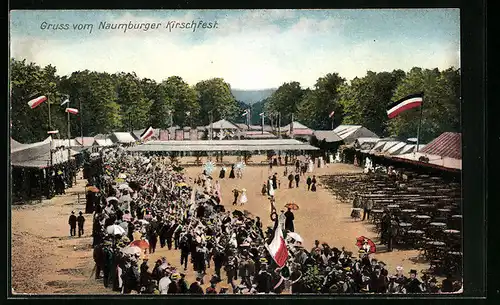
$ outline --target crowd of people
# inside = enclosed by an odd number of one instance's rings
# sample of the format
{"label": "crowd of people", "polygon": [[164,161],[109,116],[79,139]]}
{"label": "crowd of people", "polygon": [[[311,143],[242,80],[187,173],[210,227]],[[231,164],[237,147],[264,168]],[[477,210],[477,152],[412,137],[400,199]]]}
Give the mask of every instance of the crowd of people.
{"label": "crowd of people", "polygon": [[[275,218],[274,227],[263,228],[261,219],[240,211],[227,211],[221,203],[220,186],[212,186],[211,177],[205,172],[195,181],[186,178],[175,164],[169,164],[165,158],[132,155],[120,148],[104,150],[93,164],[98,167],[89,178],[89,186],[96,186],[100,191],[87,197],[94,213],[92,230],[96,279],[103,279],[104,286],[124,294],[228,294],[349,293],[423,293],[452,292],[458,289],[451,278],[446,278],[438,288],[436,278],[423,277],[418,280],[416,270],[406,272],[400,267],[395,270],[388,270],[383,262],[373,259],[369,251],[361,250],[357,254],[316,241],[313,249],[306,250],[293,230],[293,214],[290,210]],[[267,248],[278,230],[285,230],[288,258],[285,266],[280,268]],[[180,265],[164,257],[154,262],[149,262],[149,256],[156,251],[159,239],[161,248],[180,252]],[[273,197],[274,181],[271,176],[266,186],[266,195],[270,196],[273,209]],[[196,274],[194,282],[188,283],[186,278],[189,263]],[[314,176],[311,180],[311,189],[316,184]]]}

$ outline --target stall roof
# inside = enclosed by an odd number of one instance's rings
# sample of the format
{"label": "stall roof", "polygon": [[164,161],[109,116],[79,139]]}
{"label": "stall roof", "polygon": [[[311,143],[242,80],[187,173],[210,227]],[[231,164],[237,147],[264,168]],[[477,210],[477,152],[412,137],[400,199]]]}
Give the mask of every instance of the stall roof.
{"label": "stall roof", "polygon": [[379,138],[376,134],[364,127],[360,125],[340,125],[334,129],[335,133],[341,138],[345,141],[353,141],[358,138],[368,138],[366,137],[375,138]]}
{"label": "stall roof", "polygon": [[457,159],[461,159],[461,152],[462,148],[461,141],[461,134],[452,132],[445,132],[425,146],[420,152],[427,154],[435,155],[443,157],[447,157]]}
{"label": "stall roof", "polygon": [[[15,148],[11,148],[11,166],[15,167],[44,168],[50,166],[51,148],[51,137],[49,137],[45,140],[37,143],[25,144],[21,147]],[[65,162],[68,158],[68,150],[64,149],[59,149],[52,152],[52,163],[57,164]],[[71,157],[79,153],[79,152],[71,149]]]}
{"label": "stall roof", "polygon": [[86,137],[80,138],[82,137],[76,137],[75,140],[77,143],[78,144],[84,146],[84,147],[91,146],[94,144],[95,139],[92,137]]}
{"label": "stall roof", "polygon": [[263,139],[259,140],[217,140],[171,141],[166,142],[156,141],[152,141],[139,145],[128,148],[129,151],[256,151],[279,150],[318,150],[318,148],[293,139]]}
{"label": "stall roof", "polygon": [[132,143],[136,141],[136,140],[131,133],[127,132],[114,132],[112,135],[111,139],[116,143]]}
{"label": "stall roof", "polygon": [[333,130],[316,130],[313,132],[313,136],[315,136],[317,140],[321,141],[326,140],[324,141],[330,143],[334,142],[338,142],[342,141],[342,137],[341,139]]}
{"label": "stall roof", "polygon": [[204,127],[208,129],[212,127],[213,125],[213,129],[237,129],[239,130],[240,128],[234,124],[224,119],[223,119],[216,122],[213,122],[211,126],[210,124]]}
{"label": "stall roof", "polygon": [[[311,130],[311,131],[313,130],[303,124],[297,121],[294,121],[293,124],[293,129],[296,130]],[[285,132],[286,132],[290,131],[290,127],[291,123],[285,126],[280,128],[280,131]]]}
{"label": "stall roof", "polygon": [[94,145],[95,143],[98,146],[112,146],[114,144],[112,140],[108,138],[109,139],[95,139]]}

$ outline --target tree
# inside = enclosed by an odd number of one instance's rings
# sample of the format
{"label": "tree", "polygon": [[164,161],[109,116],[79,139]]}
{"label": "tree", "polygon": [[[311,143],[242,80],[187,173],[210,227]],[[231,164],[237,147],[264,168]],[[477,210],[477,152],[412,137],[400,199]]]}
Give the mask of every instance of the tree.
{"label": "tree", "polygon": [[[168,113],[169,110],[173,111],[173,124],[181,126],[189,126],[193,127],[200,110],[196,92],[194,88],[189,86],[180,76],[172,76],[160,84],[160,88],[165,93],[166,99],[165,108],[162,108],[158,115],[165,116],[169,116]],[[164,111],[168,108],[168,111]]]}
{"label": "tree", "polygon": [[[21,142],[26,143],[30,143],[43,140],[48,137],[47,131],[56,129],[66,133],[67,127],[64,112],[58,107],[62,97],[58,89],[60,79],[56,74],[56,68],[50,65],[43,68],[33,63],[27,64],[25,60],[21,61],[12,59],[10,63],[11,67],[10,77],[11,95],[10,101],[11,107],[11,118],[12,124],[11,133],[12,137]],[[28,100],[44,95],[48,97],[47,101],[33,110],[27,105]],[[51,115],[51,126],[49,126],[48,117],[49,116],[48,103],[52,104]]]}
{"label": "tree", "polygon": [[320,78],[316,82],[314,90],[309,90],[305,92],[304,97],[301,101],[298,107],[298,119],[311,128],[318,130],[319,129],[331,129],[331,119],[329,116],[332,111],[339,112],[340,108],[339,102],[340,88],[345,82],[344,78],[340,77],[338,73],[330,73]]}
{"label": "tree", "polygon": [[277,118],[276,114],[281,114],[281,124],[282,126],[290,123],[291,121],[292,114],[298,115],[298,106],[302,99],[304,95],[305,91],[301,87],[299,82],[292,82],[288,83],[285,83],[278,88],[267,100],[264,107],[265,111],[269,117],[274,115],[275,120]]}
{"label": "tree", "polygon": [[460,71],[453,68],[440,72],[437,68],[432,70],[428,69],[412,68],[397,88],[393,98],[393,102],[408,95],[423,92],[424,96],[423,108],[418,107],[404,112],[389,122],[389,130],[392,136],[402,139],[416,136],[419,123],[421,109],[422,111],[422,126],[420,134],[421,143],[425,143],[430,141],[445,131],[459,131],[460,123]]}
{"label": "tree", "polygon": [[120,105],[122,124],[126,130],[132,131],[133,130],[147,128],[150,121],[150,108],[152,104],[152,101],[147,99],[142,89],[140,80],[135,73],[119,73],[115,75],[117,98],[118,104]]}
{"label": "tree", "polygon": [[209,125],[209,113],[212,113],[213,119],[215,121],[222,119],[235,120],[240,113],[238,105],[234,97],[231,92],[230,85],[221,78],[214,78],[197,83],[195,86],[198,96],[198,100],[201,112],[200,113],[197,120],[200,125]]}
{"label": "tree", "polygon": [[120,114],[120,107],[117,102],[117,96],[113,76],[107,73],[92,72],[85,70],[81,71],[73,72],[69,78],[64,78],[61,82],[61,87],[70,97],[70,103],[78,108],[81,102],[81,114],[80,118],[82,121],[84,135],[107,134],[120,129],[122,126],[122,122]]}
{"label": "tree", "polygon": [[357,78],[353,79],[349,88],[343,87],[340,91],[340,104],[342,105],[345,124],[354,124],[361,125],[381,136],[387,135],[386,129],[388,120],[386,112],[386,108],[393,95],[396,88],[401,79],[403,71],[397,70],[391,72],[386,72],[376,73],[369,70],[364,78]]}

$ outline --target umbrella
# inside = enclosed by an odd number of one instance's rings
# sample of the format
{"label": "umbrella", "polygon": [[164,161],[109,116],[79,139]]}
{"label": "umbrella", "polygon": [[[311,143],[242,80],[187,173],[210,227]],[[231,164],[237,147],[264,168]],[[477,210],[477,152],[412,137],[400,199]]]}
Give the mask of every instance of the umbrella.
{"label": "umbrella", "polygon": [[244,215],[243,212],[239,211],[240,210],[236,210],[232,212],[232,215],[236,217],[240,217]]}
{"label": "umbrella", "polygon": [[181,183],[177,183],[176,186],[179,187],[187,187],[188,185],[186,183],[182,182]]}
{"label": "umbrella", "polygon": [[120,184],[118,188],[118,189],[122,190],[124,189],[128,189],[130,188],[128,184],[126,183],[122,183],[124,184]]}
{"label": "umbrella", "polygon": [[121,226],[117,225],[111,225],[107,227],[106,231],[108,234],[117,235],[121,235],[125,234],[125,231]]}
{"label": "umbrella", "polygon": [[304,242],[302,237],[298,234],[294,232],[287,232],[287,237],[291,237],[292,238],[296,241],[302,243]]}
{"label": "umbrella", "polygon": [[366,250],[370,253],[375,253],[376,251],[376,246],[374,242],[370,239],[363,236],[359,236],[361,237],[356,238],[356,247],[357,245],[360,249],[364,249]]}
{"label": "umbrella", "polygon": [[93,186],[88,186],[86,189],[86,190],[94,193],[98,193],[100,191],[97,187]]}
{"label": "umbrella", "polygon": [[117,197],[112,196],[110,197],[109,197],[105,200],[108,202],[113,201],[117,201],[118,202],[119,201]]}
{"label": "umbrella", "polygon": [[139,247],[141,249],[148,249],[149,247],[149,242],[145,240],[135,240],[129,245],[132,246]]}
{"label": "umbrella", "polygon": [[142,225],[146,225],[150,223],[149,222],[143,219],[140,219],[136,222],[138,222]]}
{"label": "umbrella", "polygon": [[240,162],[236,164],[235,167],[235,168],[243,170],[245,168],[245,164],[242,162]]}
{"label": "umbrella", "polygon": [[136,246],[128,246],[121,249],[121,251],[122,253],[132,255],[141,255],[142,251],[141,248],[140,248]]}
{"label": "umbrella", "polygon": [[290,203],[288,203],[284,206],[287,208],[289,208],[293,210],[299,210],[299,206],[296,204],[292,202]]}

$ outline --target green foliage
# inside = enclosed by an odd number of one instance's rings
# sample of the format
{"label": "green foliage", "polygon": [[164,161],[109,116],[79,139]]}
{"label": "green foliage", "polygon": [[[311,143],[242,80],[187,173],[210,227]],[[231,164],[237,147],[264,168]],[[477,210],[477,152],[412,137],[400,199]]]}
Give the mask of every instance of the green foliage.
{"label": "green foliage", "polygon": [[338,114],[340,108],[339,99],[341,86],[345,84],[345,79],[341,77],[336,73],[330,73],[325,76],[318,79],[313,90],[306,90],[303,98],[298,107],[298,114],[297,119],[309,127],[315,130],[320,130],[331,129],[331,118],[329,118],[329,114],[333,111]]}
{"label": "green foliage", "polygon": [[196,84],[195,88],[197,92],[200,111],[197,122],[201,125],[204,126],[209,124],[209,113],[212,113],[214,122],[221,119],[234,120],[241,115],[237,102],[231,92],[230,85],[221,78],[213,78],[208,80],[202,81]]}
{"label": "green foliage", "polygon": [[311,290],[309,291],[315,292],[319,291],[322,288],[324,279],[324,275],[322,275],[317,265],[312,265],[314,266],[309,266],[302,278],[303,283],[305,287],[306,287]]}
{"label": "green foliage", "polygon": [[[81,114],[71,120],[71,136],[80,136],[80,118],[85,136],[121,130],[137,130],[151,126],[164,129],[171,126],[171,118],[174,125],[185,126],[203,126],[209,124],[209,113],[213,114],[214,121],[224,118],[234,122],[246,122],[241,115],[244,110],[250,107],[252,124],[261,124],[259,113],[265,112],[266,124],[277,125],[277,113],[281,113],[281,127],[291,122],[292,114],[296,120],[315,130],[330,129],[332,120],[328,117],[333,110],[335,126],[342,124],[362,125],[382,137],[389,136],[402,139],[416,136],[420,113],[419,108],[409,110],[390,120],[386,117],[386,106],[402,97],[424,91],[424,100],[421,139],[423,143],[428,142],[444,131],[460,131],[460,70],[452,68],[446,70],[413,68],[408,73],[398,70],[377,73],[369,71],[364,77],[354,79],[348,83],[336,73],[330,73],[318,79],[313,89],[302,89],[299,82],[284,83],[268,98],[249,106],[235,100],[229,84],[221,78],[206,79],[191,87],[179,76],[172,76],[159,83],[147,78],[140,78],[134,73],[120,73],[112,74],[87,71],[76,71],[69,76],[59,77],[54,66],[41,67],[33,63],[11,59],[10,75],[12,137],[20,142],[29,143],[47,138],[47,131],[57,129],[63,139],[67,132],[66,112],[60,104],[69,94],[71,107],[79,108]],[[26,102],[41,95],[46,95],[49,100],[35,109],[30,109]],[[50,104],[51,127],[48,122]]]}
{"label": "green foliage", "polygon": [[266,113],[268,117],[274,115],[275,119],[277,119],[277,113],[281,113],[281,125],[283,126],[290,123],[291,121],[292,114],[298,115],[298,107],[306,91],[302,89],[299,82],[291,82],[289,83],[285,83],[278,88],[267,100],[264,107]]}
{"label": "green foliage", "polygon": [[[452,68],[441,72],[437,69],[429,70],[430,69],[413,68],[396,88],[394,95],[392,99],[394,101],[413,93],[424,92],[424,101],[423,108],[421,137],[422,143],[426,143],[438,136],[443,132],[450,131],[458,131],[460,128],[460,71]],[[416,136],[419,122],[421,108],[417,108],[406,111],[389,122],[388,127],[391,136],[403,139]]]}

